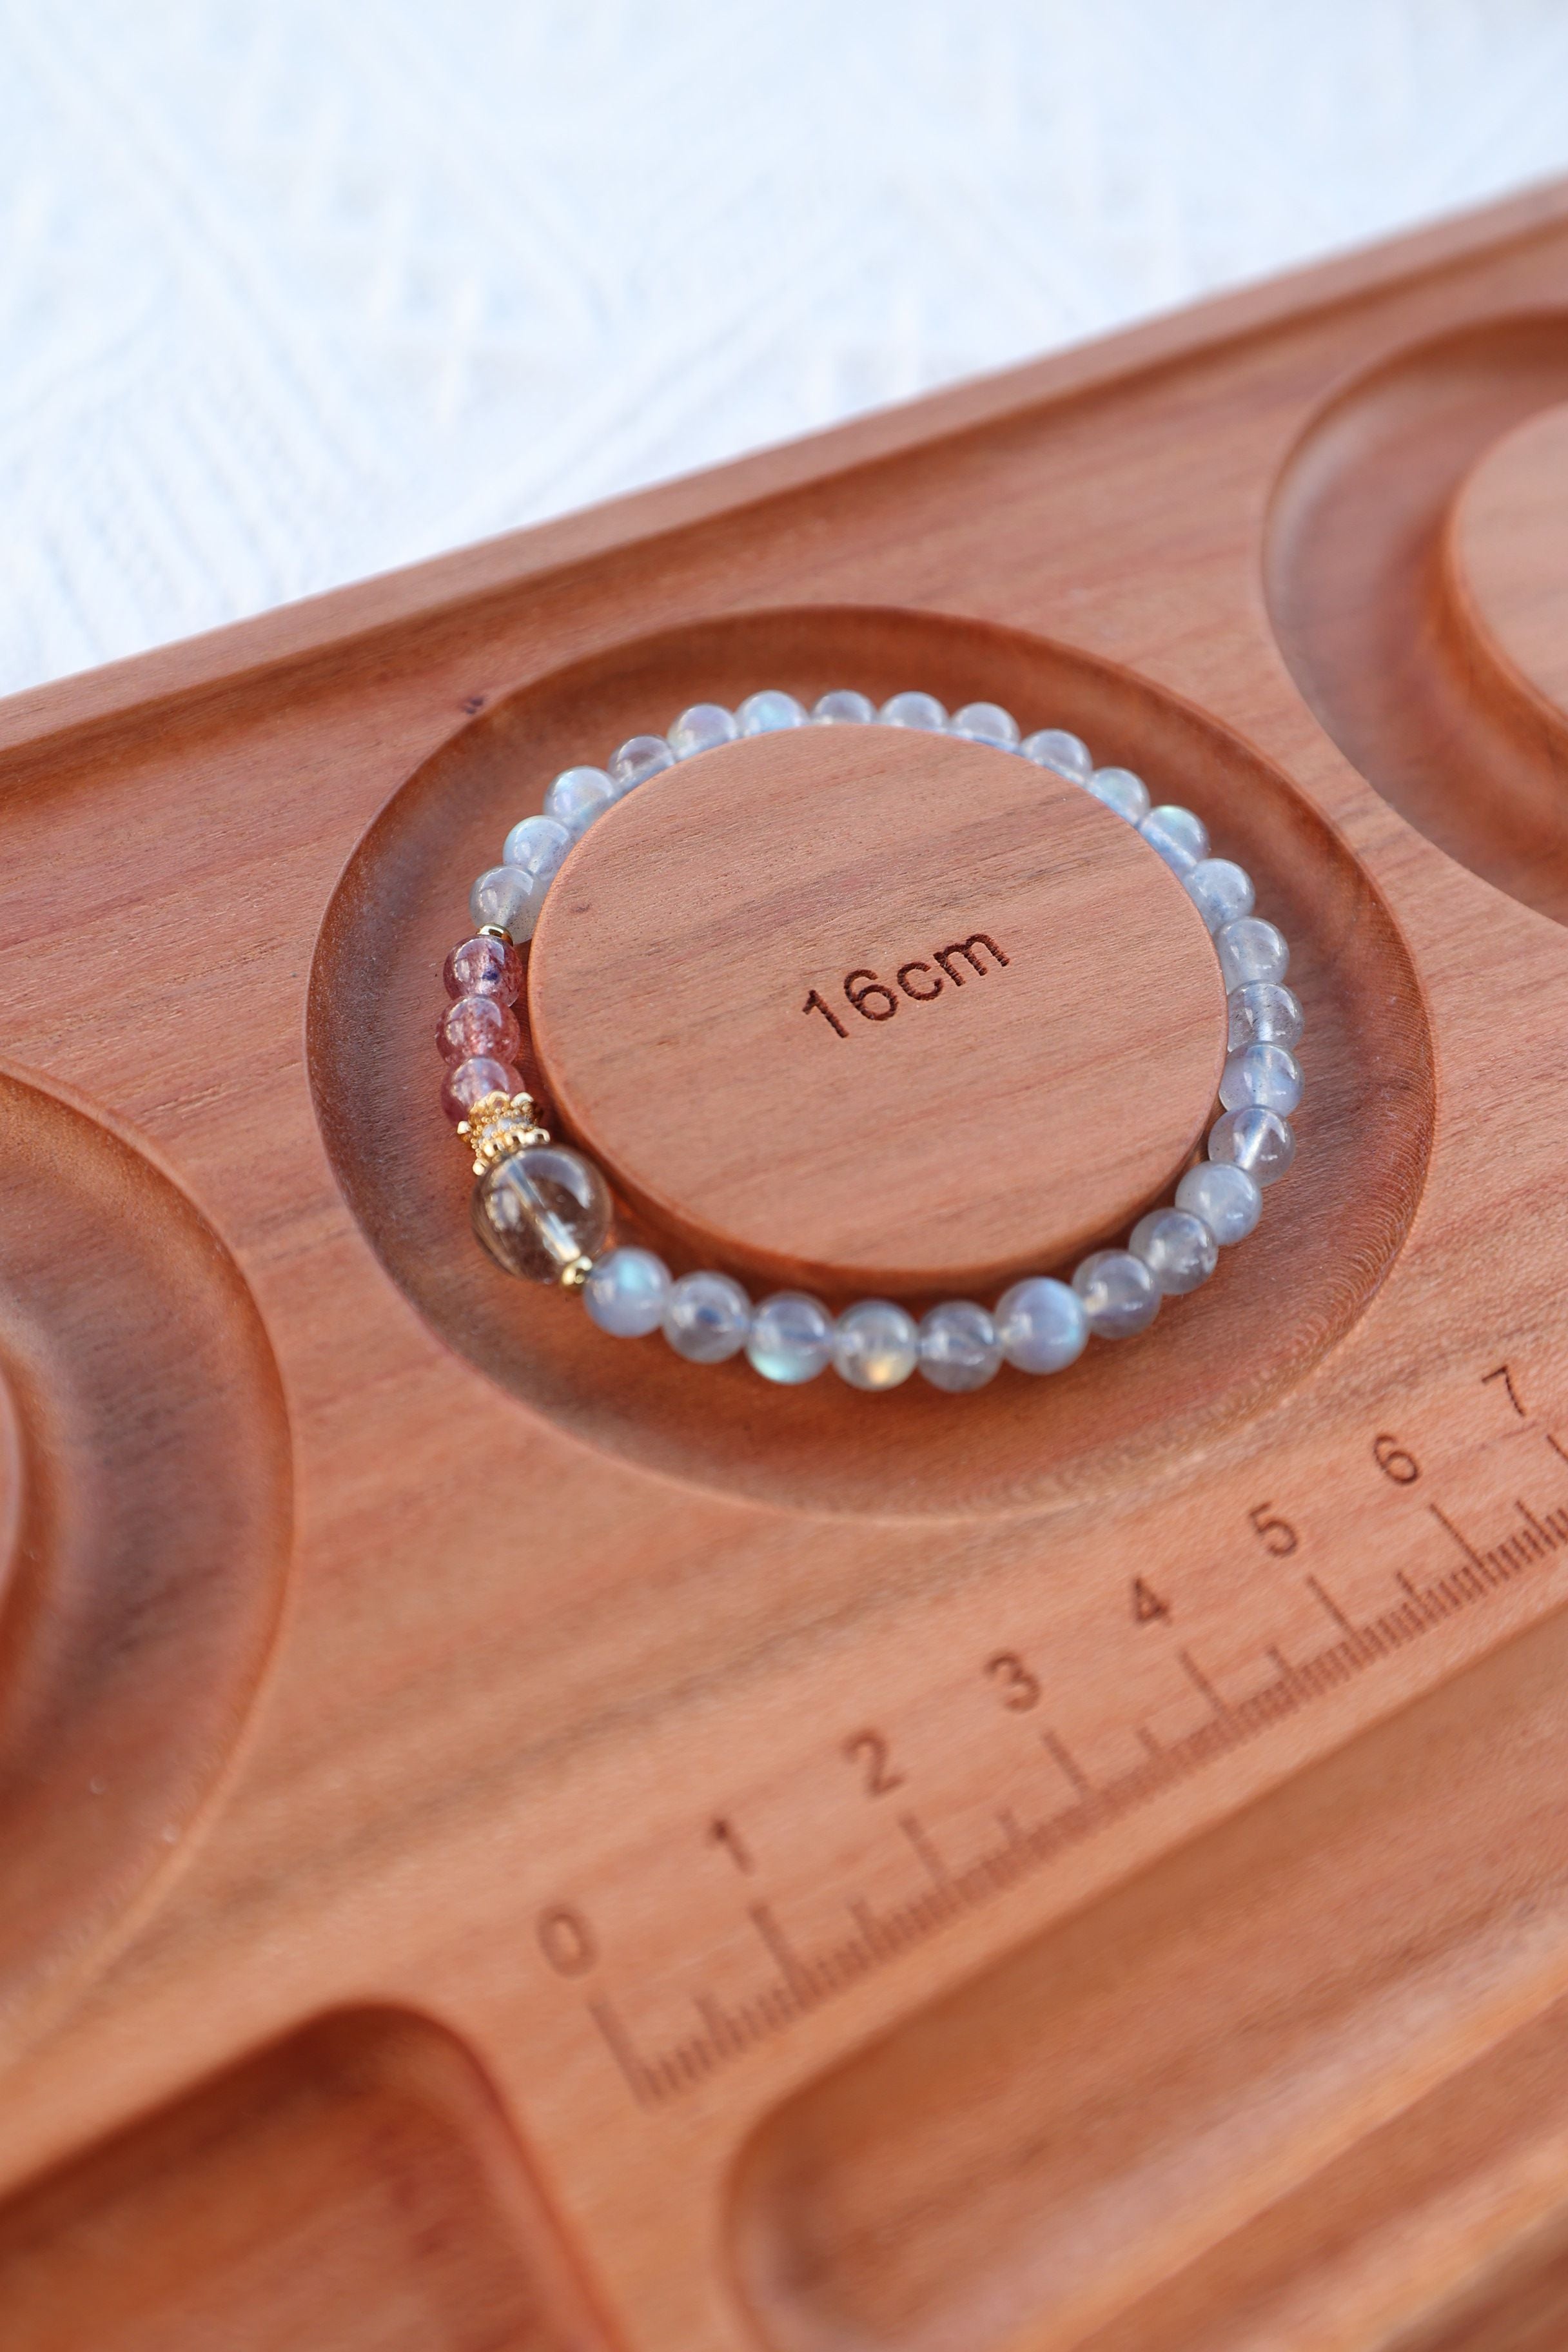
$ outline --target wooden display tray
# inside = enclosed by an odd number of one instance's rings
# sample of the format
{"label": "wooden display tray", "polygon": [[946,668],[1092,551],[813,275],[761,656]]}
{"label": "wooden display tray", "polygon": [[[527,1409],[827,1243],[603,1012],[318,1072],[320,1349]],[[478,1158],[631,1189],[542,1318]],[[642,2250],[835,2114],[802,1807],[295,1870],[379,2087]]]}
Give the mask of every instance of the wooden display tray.
{"label": "wooden display tray", "polygon": [[[6,2352],[1239,2352],[1555,2347],[1568,2338],[1568,939],[1567,189],[1558,189],[816,440],[16,699],[0,710],[5,1213],[0,1222],[0,2331]],[[1209,1288],[1052,1382],[1006,1373],[976,1397],[782,1390],[598,1335],[568,1299],[507,1282],[474,1248],[430,1036],[468,881],[560,765],[766,684],[995,698],[1195,806],[1289,933],[1309,1023],[1300,1164]],[[857,1274],[888,1228],[812,1209],[814,1087],[753,1011],[689,1097],[653,1023],[646,1129],[616,1051],[618,993],[665,985],[632,812],[668,809],[693,863],[721,834],[679,772],[588,837],[596,955],[532,991],[562,1101],[651,1161],[626,1185],[689,1253],[773,1209],[671,1166],[689,1137],[771,1171],[781,1261]],[[1024,1228],[975,1125],[1027,1034],[1007,970],[956,1003],[844,1044],[868,1105],[814,1171],[875,1190],[919,1146],[894,1286],[1005,1262]],[[748,899],[733,963],[783,991],[810,968],[789,909],[875,908],[868,859],[922,923],[883,775],[792,900]],[[1193,1107],[1152,1077],[1147,1102],[1083,1114],[1123,1214],[1188,1148]],[[1065,927],[1128,1007],[1170,987],[1176,899],[1125,922],[1104,835],[1100,928]],[[822,737],[735,775],[739,833],[815,781]],[[928,877],[968,862],[924,769],[908,802]],[[670,986],[694,923],[665,856]],[[956,1230],[972,1184],[990,1202],[984,1236]],[[1152,1165],[1104,1150],[1115,1118]]]}

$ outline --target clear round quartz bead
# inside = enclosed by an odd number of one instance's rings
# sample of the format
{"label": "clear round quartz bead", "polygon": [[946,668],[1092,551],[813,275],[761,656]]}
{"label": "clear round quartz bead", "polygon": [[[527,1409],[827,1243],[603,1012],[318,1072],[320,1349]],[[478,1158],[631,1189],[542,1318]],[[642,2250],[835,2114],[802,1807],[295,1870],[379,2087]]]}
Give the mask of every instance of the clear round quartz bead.
{"label": "clear round quartz bead", "polygon": [[957,736],[1009,750],[1018,747],[1020,731],[1017,723],[1003,707],[988,702],[976,702],[963,706],[949,721],[950,731]]}
{"label": "clear round quartz bead", "polygon": [[1190,810],[1173,804],[1163,804],[1152,808],[1138,826],[1142,836],[1178,877],[1184,877],[1209,856],[1209,835],[1201,820]]}
{"label": "clear round quartz bead", "polygon": [[639,1247],[621,1245],[596,1260],[584,1286],[584,1303],[592,1320],[608,1335],[622,1337],[644,1337],[661,1327],[672,1286],[668,1268],[656,1254]]}
{"label": "clear round quartz bead", "polygon": [[617,793],[605,771],[590,766],[577,766],[563,772],[554,779],[544,796],[544,814],[562,824],[576,839],[614,803]]}
{"label": "clear round quartz bead", "polygon": [[1288,1122],[1279,1113],[1256,1105],[1226,1111],[1211,1130],[1207,1146],[1210,1160],[1237,1165],[1247,1171],[1259,1187],[1266,1187],[1287,1173],[1295,1155],[1295,1139]]}
{"label": "clear round quartz bead", "polygon": [[1229,859],[1205,857],[1182,876],[1184,886],[1211,933],[1251,913],[1255,898],[1252,881],[1241,866]]}
{"label": "clear round quartz bead", "polygon": [[763,690],[748,697],[741,705],[737,714],[741,734],[748,737],[798,727],[807,722],[804,706],[792,694],[780,690]]}
{"label": "clear round quartz bead", "polygon": [[1087,784],[1094,772],[1093,759],[1087,745],[1077,736],[1061,730],[1043,730],[1031,734],[1019,746],[1023,755],[1037,765],[1080,784]]}
{"label": "clear round quartz bead", "polygon": [[784,1385],[801,1384],[817,1376],[832,1359],[835,1335],[834,1320],[820,1301],[802,1293],[775,1294],[756,1306],[744,1345],[752,1366],[765,1378]]}
{"label": "clear round quartz bead", "polygon": [[606,772],[617,798],[622,797],[656,774],[673,767],[677,756],[665,738],[646,734],[636,736],[620,746],[608,761]]}
{"label": "clear round quartz bead", "polygon": [[677,760],[681,761],[735,740],[740,730],[734,715],[726,708],[711,703],[699,703],[685,709],[668,730],[668,741]]}
{"label": "clear round quartz bead", "polygon": [[538,1283],[553,1284],[581,1261],[595,1259],[609,1236],[612,1203],[603,1179],[592,1163],[563,1146],[532,1146],[503,1158],[477,1181],[472,1196],[471,1219],[477,1236],[492,1257],[508,1272]]}
{"label": "clear round quartz bead", "polygon": [[907,691],[894,696],[882,705],[879,716],[882,722],[889,725],[931,731],[942,731],[948,723],[945,707],[935,698],[923,692]]}
{"label": "clear round quartz bead", "polygon": [[718,1272],[697,1271],[679,1277],[671,1287],[662,1319],[663,1333],[674,1351],[689,1360],[705,1365],[731,1359],[744,1346],[752,1316],[750,1298],[739,1283]]}
{"label": "clear round quartz bead", "polygon": [[488,926],[503,929],[516,945],[531,940],[549,885],[538,876],[517,866],[500,866],[479,876],[470,893],[469,912],[476,929]]}
{"label": "clear round quartz bead", "polygon": [[892,1302],[873,1299],[858,1303],[840,1316],[834,1334],[833,1360],[836,1370],[847,1384],[866,1391],[883,1391],[901,1384],[915,1370],[919,1352],[917,1326],[906,1311]]}
{"label": "clear round quartz bead", "polygon": [[1017,1369],[1034,1374],[1047,1374],[1066,1368],[1082,1353],[1089,1333],[1083,1303],[1075,1289],[1051,1277],[1029,1277],[1012,1286],[998,1301],[994,1318],[997,1341],[1006,1360]]}
{"label": "clear round quartz bead", "polygon": [[1253,1044],[1273,1044],[1292,1049],[1300,1039],[1304,1025],[1301,1005],[1292,992],[1278,982],[1256,982],[1238,987],[1228,995],[1228,1047],[1232,1052]]}
{"label": "clear round quartz bead", "polygon": [[502,854],[502,865],[523,869],[547,884],[559,870],[574,845],[574,835],[563,824],[549,815],[534,814],[523,819],[508,834]]}
{"label": "clear round quartz bead", "polygon": [[1198,1288],[1215,1272],[1218,1253],[1216,1236],[1200,1215],[1182,1206],[1152,1211],[1137,1223],[1130,1237],[1129,1249],[1149,1267],[1163,1295],[1184,1295]]}
{"label": "clear round quartz bead", "polygon": [[1255,1230],[1261,1211],[1262,1194],[1254,1178],[1236,1163],[1210,1161],[1188,1168],[1176,1187],[1176,1205],[1202,1219],[1221,1246],[1232,1246]]}
{"label": "clear round quartz bead", "polygon": [[995,1375],[1004,1358],[994,1318],[982,1306],[967,1300],[945,1301],[930,1310],[922,1319],[918,1331],[919,1370],[924,1379],[939,1390],[952,1393],[972,1391],[988,1383]]}
{"label": "clear round quartz bead", "polygon": [[1214,937],[1227,994],[1251,982],[1274,982],[1283,981],[1289,969],[1289,950],[1284,937],[1273,924],[1253,915],[1225,924]]}
{"label": "clear round quartz bead", "polygon": [[1300,1066],[1287,1048],[1270,1043],[1244,1046],[1227,1058],[1219,1089],[1220,1103],[1230,1110],[1255,1104],[1288,1116],[1298,1108],[1304,1087]]}
{"label": "clear round quartz bead", "polygon": [[1110,767],[1095,771],[1087,782],[1087,789],[1098,799],[1134,826],[1139,826],[1149,811],[1150,803],[1147,787],[1133,772],[1121,768]]}
{"label": "clear round quartz bead", "polygon": [[1071,1284],[1081,1303],[1089,1329],[1103,1339],[1121,1339],[1143,1330],[1155,1318],[1161,1302],[1161,1288],[1149,1266],[1131,1251],[1109,1250],[1091,1254],[1075,1270]]}
{"label": "clear round quartz bead", "polygon": [[868,697],[857,691],[845,689],[825,693],[814,706],[811,715],[812,721],[819,725],[840,724],[867,724],[875,721],[878,715],[876,707]]}

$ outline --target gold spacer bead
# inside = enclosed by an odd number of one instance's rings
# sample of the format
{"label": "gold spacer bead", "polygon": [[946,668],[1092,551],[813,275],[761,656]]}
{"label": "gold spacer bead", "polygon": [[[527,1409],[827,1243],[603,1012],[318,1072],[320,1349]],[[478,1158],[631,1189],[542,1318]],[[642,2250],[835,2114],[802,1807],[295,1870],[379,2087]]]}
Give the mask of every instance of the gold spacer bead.
{"label": "gold spacer bead", "polygon": [[502,926],[486,924],[479,927],[478,935],[490,938],[507,945],[513,945],[509,931]]}
{"label": "gold spacer bead", "polygon": [[562,1288],[574,1291],[582,1289],[593,1270],[595,1260],[580,1255],[563,1267],[559,1278]]}

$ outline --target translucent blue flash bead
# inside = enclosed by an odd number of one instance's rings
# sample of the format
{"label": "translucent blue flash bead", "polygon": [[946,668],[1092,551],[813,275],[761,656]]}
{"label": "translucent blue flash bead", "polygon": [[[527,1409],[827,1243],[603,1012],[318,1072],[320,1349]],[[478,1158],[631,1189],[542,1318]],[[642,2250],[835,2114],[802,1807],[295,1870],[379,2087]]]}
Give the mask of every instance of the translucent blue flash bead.
{"label": "translucent blue flash bead", "polygon": [[1061,730],[1044,730],[1032,734],[1020,744],[1022,754],[1035,763],[1079,784],[1087,784],[1093,772],[1093,760],[1087,745],[1075,735]]}
{"label": "translucent blue flash bead", "polygon": [[1248,916],[1225,925],[1215,936],[1215,946],[1219,958],[1223,981],[1227,993],[1252,982],[1283,981],[1289,969],[1289,952],[1285,939],[1273,924],[1255,916]]}
{"label": "translucent blue flash bead", "polygon": [[994,1317],[996,1336],[1005,1360],[1019,1370],[1035,1374],[1053,1373],[1074,1362],[1088,1342],[1089,1327],[1083,1305],[1074,1289],[1051,1277],[1029,1277],[1011,1286],[998,1302]]}
{"label": "translucent blue flash bead", "polygon": [[589,1316],[600,1328],[614,1336],[644,1337],[661,1327],[671,1288],[671,1276],[664,1262],[653,1253],[640,1248],[623,1245],[609,1252],[595,1264],[584,1286],[584,1298]]}
{"label": "translucent blue flash bead", "polygon": [[1217,1238],[1201,1216],[1181,1206],[1152,1212],[1138,1222],[1130,1236],[1129,1250],[1148,1266],[1163,1295],[1184,1295],[1199,1287],[1214,1273],[1217,1261]]}
{"label": "translucent blue flash bead", "polygon": [[712,703],[700,703],[686,709],[668,730],[668,741],[677,760],[682,760],[736,739],[739,732],[738,723],[731,710]]}
{"label": "translucent blue flash bead", "polygon": [[618,798],[623,796],[655,774],[668,769],[675,764],[676,755],[665,738],[646,734],[634,737],[618,748],[607,763],[607,774]]}
{"label": "translucent blue flash bead", "polygon": [[965,705],[955,713],[950,722],[950,731],[958,736],[1010,750],[1017,748],[1019,740],[1019,730],[1016,722],[1005,709],[993,703],[978,702]]}
{"label": "translucent blue flash bead", "polygon": [[518,867],[548,883],[559,869],[574,844],[574,836],[566,827],[552,817],[541,814],[523,818],[508,835],[502,855],[502,865]]}
{"label": "translucent blue flash bead", "polygon": [[740,707],[737,715],[742,734],[748,737],[798,727],[807,722],[804,706],[793,696],[781,690],[764,690],[748,697]]}
{"label": "translucent blue flash bead", "polygon": [[1256,1181],[1242,1167],[1229,1162],[1212,1161],[1189,1168],[1177,1184],[1175,1198],[1177,1206],[1203,1219],[1221,1246],[1232,1246],[1254,1231],[1261,1211],[1262,1194]]}
{"label": "translucent blue flash bead", "polygon": [[1112,1250],[1094,1253],[1079,1264],[1073,1276],[1073,1288],[1080,1301],[1090,1330],[1103,1339],[1121,1339],[1143,1330],[1155,1318],[1161,1301],[1161,1290],[1149,1266],[1131,1252]]}
{"label": "translucent blue flash bead", "polygon": [[707,1365],[728,1360],[744,1346],[751,1321],[751,1302],[742,1286],[726,1275],[701,1270],[681,1276],[672,1286],[665,1307],[662,1328],[672,1349],[689,1360]]}
{"label": "translucent blue flash bead", "polygon": [[1261,1188],[1286,1174],[1294,1158],[1296,1141],[1288,1121],[1277,1112],[1258,1106],[1226,1111],[1211,1130],[1207,1146],[1210,1160],[1234,1164],[1245,1170]]}
{"label": "translucent blue flash bead", "polygon": [[835,690],[823,695],[815,705],[811,716],[813,722],[818,724],[865,724],[874,722],[878,715],[876,707],[868,697],[855,690]]}
{"label": "translucent blue flash bead", "polygon": [[472,887],[469,904],[470,915],[476,929],[488,926],[504,929],[516,945],[523,944],[531,938],[546,892],[546,882],[521,868],[504,865],[481,874]]}
{"label": "translucent blue flash bead", "polygon": [[1138,826],[1142,836],[1179,877],[1184,877],[1209,856],[1209,835],[1199,818],[1188,809],[1172,804],[1152,807]]}
{"label": "translucent blue flash bead", "polygon": [[578,766],[559,774],[544,794],[543,813],[563,825],[576,839],[616,801],[616,793],[605,772],[590,766]]}
{"label": "translucent blue flash bead", "polygon": [[994,1379],[1004,1358],[994,1318],[984,1307],[969,1300],[945,1301],[927,1312],[919,1328],[919,1371],[929,1383],[946,1393],[974,1391]]}
{"label": "translucent blue flash bead", "polygon": [[1288,1116],[1299,1107],[1302,1093],[1302,1073],[1293,1055],[1283,1046],[1269,1044],[1247,1045],[1229,1056],[1223,1071],[1219,1092],[1220,1101],[1229,1110],[1255,1104]]}
{"label": "translucent blue flash bead", "polygon": [[782,1385],[800,1384],[819,1375],[832,1358],[835,1331],[833,1319],[820,1301],[802,1293],[781,1293],[765,1299],[754,1309],[745,1344],[748,1359],[761,1375]]}
{"label": "translucent blue flash bead", "polygon": [[1252,882],[1243,868],[1229,859],[1205,857],[1181,877],[1185,888],[1211,933],[1252,912],[1255,893]]}
{"label": "translucent blue flash bead", "polygon": [[1233,1051],[1252,1044],[1275,1044],[1290,1049],[1300,1041],[1304,1026],[1301,1006],[1292,991],[1277,982],[1257,982],[1237,988],[1228,995],[1228,1048]]}
{"label": "translucent blue flash bead", "polygon": [[868,1391],[883,1391],[901,1384],[914,1370],[918,1359],[918,1328],[907,1311],[891,1302],[871,1299],[855,1304],[839,1318],[833,1342],[833,1360],[836,1370],[847,1384]]}
{"label": "translucent blue flash bead", "polygon": [[1121,768],[1097,769],[1088,781],[1087,790],[1131,824],[1139,826],[1149,812],[1150,803],[1146,786],[1133,772]]}
{"label": "translucent blue flash bead", "polygon": [[947,723],[947,714],[944,707],[936,698],[921,692],[908,691],[898,694],[883,704],[880,713],[881,722],[891,725],[936,731],[944,730]]}

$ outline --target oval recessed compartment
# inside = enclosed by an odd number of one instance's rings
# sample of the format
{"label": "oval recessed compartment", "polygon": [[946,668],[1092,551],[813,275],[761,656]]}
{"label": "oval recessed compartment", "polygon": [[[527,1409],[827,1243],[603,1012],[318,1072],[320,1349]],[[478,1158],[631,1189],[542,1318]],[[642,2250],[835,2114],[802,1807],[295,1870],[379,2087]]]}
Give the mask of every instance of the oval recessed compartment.
{"label": "oval recessed compartment", "polygon": [[247,1287],[220,1242],[181,1192],[136,1150],[82,1112],[23,1080],[0,1074],[0,1158],[5,1169],[5,1214],[0,1221],[0,2048],[26,2038],[43,2006],[72,1984],[184,1843],[232,1749],[269,1653],[281,1604],[291,1521],[288,1432],[276,1368]]}
{"label": "oval recessed compartment", "polygon": [[[1015,1511],[1105,1486],[1260,1403],[1305,1371],[1353,1320],[1393,1262],[1420,1193],[1431,1129],[1433,1068],[1418,987],[1382,901],[1355,861],[1279,772],[1242,740],[1123,667],[990,625],[897,611],[828,608],[739,614],[619,646],[519,688],[459,731],[400,789],[358,847],[326,916],[311,977],[311,1076],[324,1138],[347,1199],[389,1272],[444,1339],[546,1421],[593,1445],[675,1477],[796,1507],[891,1514]],[[1006,1371],[984,1391],[955,1400],[914,1379],[891,1398],[858,1395],[830,1375],[795,1391],[764,1386],[744,1363],[690,1367],[658,1341],[612,1341],[568,1297],[508,1279],[475,1248],[468,1222],[468,1163],[438,1109],[440,963],[465,929],[468,886],[560,769],[668,724],[694,699],[736,702],[763,684],[788,687],[807,702],[833,686],[1001,700],[1027,726],[1064,726],[1207,821],[1217,849],[1243,861],[1288,937],[1309,1023],[1300,1157],[1253,1237],[1132,1346],[1093,1346],[1068,1376],[1040,1382]],[[1092,1223],[977,1185],[985,1232],[963,1232],[964,1186],[955,1183],[945,1233],[906,1197],[890,1216],[823,1221],[798,1200],[811,1160],[809,1115],[788,1139],[790,1197],[748,1184],[780,1140],[760,1109],[776,1091],[782,1129],[796,1109],[790,1054],[903,1055],[900,1084],[876,1079],[863,1160],[844,1105],[823,1168],[840,1197],[930,1143],[921,1123],[941,1118],[956,1155],[994,1112],[994,1094],[1036,1049],[1006,1006],[1040,1011],[1023,966],[986,970],[934,1004],[903,1003],[885,1034],[839,1037],[802,1009],[811,971],[891,971],[982,929],[983,890],[1046,839],[1026,793],[1056,799],[1051,847],[1063,865],[1103,859],[1097,893],[1052,900],[1073,934],[1094,920],[1102,975],[1080,951],[1077,1019],[1099,1023],[1091,1051],[1105,1093],[1085,1084],[1062,1128],[1122,1125],[1146,1159],[1105,1184],[1109,1217],[1123,1223],[1147,1196],[1165,1197],[1205,1118],[1194,1069],[1215,1067],[1222,1039],[1203,936],[1176,887],[1102,811],[1004,754],[947,743],[875,761],[873,820],[797,894],[762,873],[746,938],[769,948],[752,1010],[778,1008],[778,1069],[726,1085],[723,1024],[661,1139],[638,1129],[636,1066],[613,1070],[619,1006],[664,1096],[680,1086],[691,1002],[647,997],[658,978],[658,925],[703,933],[708,977],[722,973],[725,935],[703,893],[802,840],[797,803],[816,793],[847,821],[855,765],[871,754],[775,739],[710,753],[642,787],[591,833],[542,927],[533,995],[562,1132],[576,1118],[601,1146],[640,1232],[681,1267],[702,1260],[704,1237],[723,1236],[759,1295],[771,1265],[843,1272],[846,1289],[920,1289],[940,1268],[970,1273],[987,1297],[1054,1242],[1069,1255]],[[1186,1076],[1119,1103],[1126,1068],[1149,1070],[1142,1014],[1150,995],[1175,1006]],[[710,1160],[680,1172],[681,1123],[706,1123],[731,1154],[725,1205]],[[963,856],[964,798],[973,796],[973,855],[938,922],[929,879]],[[900,871],[900,785],[924,882]],[[929,1044],[948,1014],[968,1052]]]}

